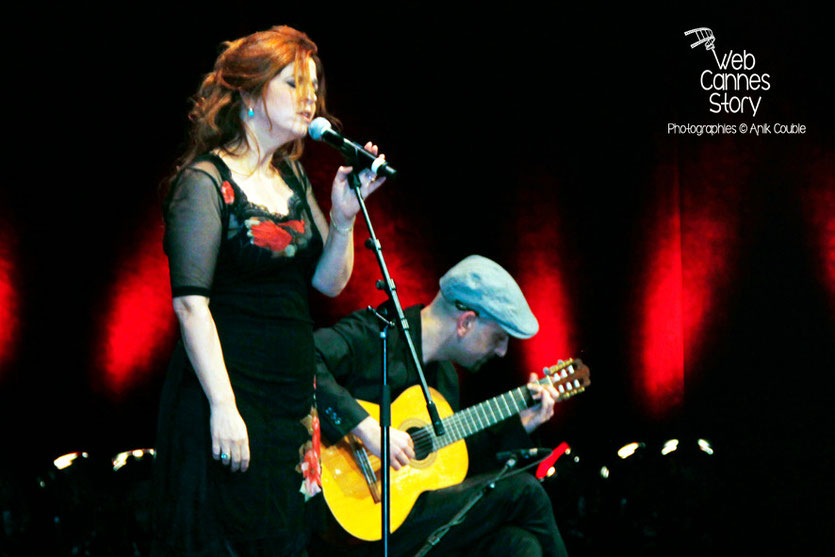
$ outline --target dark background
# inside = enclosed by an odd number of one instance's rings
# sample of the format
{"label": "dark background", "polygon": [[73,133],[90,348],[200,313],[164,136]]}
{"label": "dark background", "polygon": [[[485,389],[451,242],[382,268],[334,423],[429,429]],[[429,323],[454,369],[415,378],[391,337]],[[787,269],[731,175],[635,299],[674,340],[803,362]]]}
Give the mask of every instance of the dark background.
{"label": "dark background", "polygon": [[[631,9],[544,7],[519,1],[502,8],[451,9],[448,3],[394,3],[351,8],[317,5],[289,8],[244,4],[215,9],[138,5],[41,13],[20,21],[7,45],[8,136],[12,143],[0,217],[4,254],[12,254],[18,314],[11,356],[0,362],[0,410],[3,422],[4,497],[14,519],[6,525],[7,540],[34,530],[79,544],[65,528],[59,535],[40,524],[38,501],[58,500],[31,491],[39,480],[59,494],[63,480],[48,470],[54,457],[83,449],[94,459],[153,444],[156,403],[169,345],[159,346],[137,381],[116,396],[101,385],[99,329],[109,290],[142,242],[157,230],[158,185],[182,149],[189,98],[213,63],[220,43],[280,23],[303,29],[318,45],[326,68],[329,106],[352,139],[373,138],[403,175],[368,202],[387,252],[407,276],[401,296],[406,304],[424,300],[438,276],[466,254],[482,253],[520,272],[519,251],[558,249],[536,242],[542,219],[550,216],[560,239],[558,258],[571,305],[572,350],[592,368],[593,387],[560,409],[558,420],[542,429],[543,447],[568,440],[579,457],[549,484],[569,548],[575,554],[608,554],[626,545],[648,554],[711,552],[718,548],[787,550],[808,555],[829,534],[832,511],[830,376],[835,366],[834,206],[831,44],[824,16],[803,6],[675,10],[641,13]],[[718,300],[686,355],[681,399],[661,413],[650,412],[634,387],[643,362],[635,330],[645,310],[644,290],[659,208],[675,190],[683,224],[704,208],[733,224],[731,235],[714,240],[727,248]],[[713,59],[702,47],[692,50],[682,32],[701,25],[715,30],[718,52],[749,50],[773,79],[756,118],[712,115],[695,78]],[[383,299],[363,277],[375,276],[374,257],[358,247],[356,276],[342,301],[313,297],[315,318],[324,326],[351,310]],[[805,135],[721,136],[669,135],[666,123],[754,122],[804,123]],[[477,402],[522,381],[518,342],[505,360],[492,363],[478,378],[463,377],[467,402]],[[340,159],[325,147],[313,144],[304,160],[323,206],[327,208],[330,176]],[[631,461],[618,462],[613,452],[631,440],[647,444]],[[682,451],[662,462],[656,450],[669,437],[682,439]],[[694,448],[696,438],[708,438],[716,451],[711,459]],[[613,473],[607,484],[598,473],[605,464]],[[702,256],[682,246],[682,259]]]}

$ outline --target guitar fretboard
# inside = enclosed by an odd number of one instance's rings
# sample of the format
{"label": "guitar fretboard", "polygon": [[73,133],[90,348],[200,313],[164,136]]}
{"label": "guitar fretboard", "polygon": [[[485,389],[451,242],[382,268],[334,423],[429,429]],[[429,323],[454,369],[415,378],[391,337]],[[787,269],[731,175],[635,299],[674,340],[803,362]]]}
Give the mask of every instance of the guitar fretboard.
{"label": "guitar fretboard", "polygon": [[[445,433],[441,437],[434,435],[434,429],[431,425],[421,428],[413,437],[416,443],[431,439],[431,453],[492,426],[538,403],[532,398],[531,393],[527,386],[522,386],[456,413],[442,420]],[[537,382],[541,385],[554,385],[562,396],[572,389],[566,389],[561,381],[555,382],[551,375],[547,375]],[[562,370],[562,378],[566,377],[575,370],[571,364]]]}
{"label": "guitar fretboard", "polygon": [[463,410],[449,417],[442,420],[445,428],[445,435],[434,438],[433,451],[465,438],[496,424],[526,409],[532,405],[533,400],[527,387],[520,387],[513,390]]}

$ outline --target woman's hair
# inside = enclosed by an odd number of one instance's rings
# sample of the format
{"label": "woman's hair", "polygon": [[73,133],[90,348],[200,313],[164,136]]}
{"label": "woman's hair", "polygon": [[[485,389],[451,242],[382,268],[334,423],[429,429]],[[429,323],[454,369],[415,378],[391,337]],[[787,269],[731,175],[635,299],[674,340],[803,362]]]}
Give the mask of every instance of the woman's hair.
{"label": "woman's hair", "polygon": [[[267,84],[288,65],[293,63],[296,82],[299,87],[309,86],[313,76],[308,76],[309,60],[314,60],[319,85],[316,104],[316,115],[329,117],[325,105],[325,84],[321,63],[317,55],[317,46],[303,33],[287,26],[276,26],[268,30],[252,34],[236,40],[223,43],[223,50],[215,62],[214,70],[205,76],[197,94],[192,98],[193,106],[188,116],[191,124],[188,147],[178,162],[175,174],[199,155],[219,148],[231,153],[248,145],[241,113],[246,109],[244,97],[264,103]],[[274,157],[274,164],[281,158],[297,159],[301,156],[304,138],[299,138],[277,152]]]}

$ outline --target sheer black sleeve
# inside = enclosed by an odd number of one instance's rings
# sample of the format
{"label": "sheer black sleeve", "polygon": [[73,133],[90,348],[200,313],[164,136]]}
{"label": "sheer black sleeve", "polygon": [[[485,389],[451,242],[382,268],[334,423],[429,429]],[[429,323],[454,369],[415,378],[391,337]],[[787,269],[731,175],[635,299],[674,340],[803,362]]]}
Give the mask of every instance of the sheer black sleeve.
{"label": "sheer black sleeve", "polygon": [[210,296],[218,253],[223,235],[224,207],[216,168],[209,163],[203,162],[183,170],[166,201],[165,210],[166,227],[164,241],[164,248],[169,260],[170,278],[173,297],[196,294]]}
{"label": "sheer black sleeve", "polygon": [[317,402],[322,433],[327,440],[335,443],[347,434],[369,415],[357,401],[349,390],[340,384],[361,375],[360,368],[364,365],[370,365],[367,357],[359,352],[369,341],[374,339],[373,333],[367,326],[367,322],[355,313],[339,322],[332,328],[319,329],[314,334],[316,350],[316,376]]}

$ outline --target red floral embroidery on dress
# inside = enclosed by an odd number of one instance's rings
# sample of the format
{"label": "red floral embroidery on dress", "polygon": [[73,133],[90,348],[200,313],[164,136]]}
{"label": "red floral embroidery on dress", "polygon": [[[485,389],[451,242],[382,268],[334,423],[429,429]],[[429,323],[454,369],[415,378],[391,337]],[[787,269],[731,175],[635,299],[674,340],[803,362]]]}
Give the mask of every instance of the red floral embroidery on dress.
{"label": "red floral embroidery on dress", "polygon": [[282,252],[292,241],[292,236],[285,230],[271,221],[262,221],[255,219],[250,219],[246,221],[249,229],[249,235],[252,239],[252,243],[257,246],[269,249],[274,252]]}
{"label": "red floral embroidery on dress", "polygon": [[224,181],[221,186],[221,191],[224,201],[228,205],[233,205],[235,198],[234,190],[229,181]]}
{"label": "red floral embroidery on dress", "polygon": [[285,223],[281,223],[281,226],[285,226],[292,229],[300,234],[304,234],[305,230],[305,225],[304,221],[296,220],[292,220]]}
{"label": "red floral embroidery on dress", "polygon": [[287,247],[292,243],[293,238],[288,229],[300,234],[304,234],[305,230],[305,225],[304,221],[294,220],[283,223],[277,223],[267,220],[262,220],[255,218],[250,218],[245,223],[249,230],[248,234],[256,246],[269,249],[274,252],[284,252]]}
{"label": "red floral embroidery on dress", "polygon": [[320,448],[321,442],[320,425],[316,408],[311,408],[311,413],[301,421],[306,426],[311,437],[311,441],[307,442],[299,448],[300,458],[301,460],[295,471],[302,473],[303,477],[302,483],[299,491],[305,496],[306,501],[321,492],[321,477]]}

